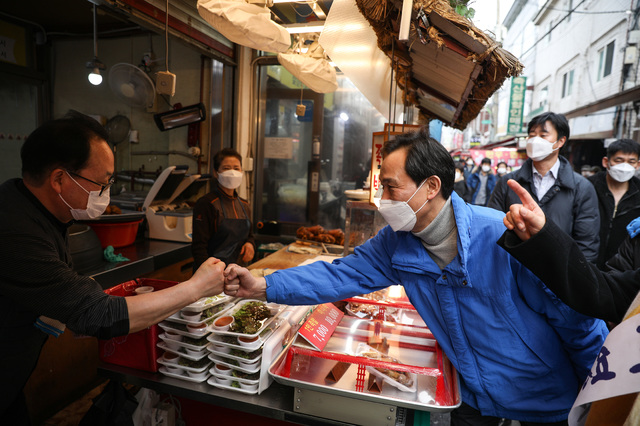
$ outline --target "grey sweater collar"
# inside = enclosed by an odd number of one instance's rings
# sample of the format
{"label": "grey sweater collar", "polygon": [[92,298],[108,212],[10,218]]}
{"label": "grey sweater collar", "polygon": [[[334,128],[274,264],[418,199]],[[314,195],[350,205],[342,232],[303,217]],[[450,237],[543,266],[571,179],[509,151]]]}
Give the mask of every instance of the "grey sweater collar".
{"label": "grey sweater collar", "polygon": [[454,259],[458,255],[457,244],[457,231],[453,208],[452,206],[451,197],[449,197],[436,217],[427,227],[421,231],[411,233],[420,239],[430,256],[438,266],[442,269]]}

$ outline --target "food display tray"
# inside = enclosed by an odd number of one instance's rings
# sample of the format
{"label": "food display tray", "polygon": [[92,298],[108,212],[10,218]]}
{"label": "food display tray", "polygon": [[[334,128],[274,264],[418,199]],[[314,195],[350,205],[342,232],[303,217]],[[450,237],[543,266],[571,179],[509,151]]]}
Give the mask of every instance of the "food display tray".
{"label": "food display tray", "polygon": [[211,364],[211,360],[206,360],[204,361],[201,367],[192,367],[181,365],[177,363],[171,362],[171,363],[166,361],[163,357],[161,357],[157,359],[158,363],[163,365],[165,366],[170,365],[168,366],[173,366],[177,365],[185,371],[189,371],[195,373],[200,373],[210,368]]}
{"label": "food display tray", "polygon": [[209,379],[210,375],[205,375],[205,377],[201,378],[194,378],[190,376],[185,372],[181,374],[176,374],[168,372],[164,366],[159,367],[159,372],[166,376],[195,383],[201,383]]}
{"label": "food display tray", "polygon": [[[321,352],[312,348],[300,337],[288,345],[271,364],[268,371],[274,380],[285,385],[352,398],[424,411],[439,412],[448,412],[458,407],[461,401],[457,372],[426,327],[411,326],[394,323],[367,320],[344,316]],[[390,378],[379,377],[376,368],[407,373],[414,379],[412,385],[402,389]],[[362,344],[370,346],[398,362],[373,359],[362,355],[358,348]]]}
{"label": "food display tray", "polygon": [[[238,392],[251,395],[256,394],[259,392],[258,387],[254,390],[249,390],[225,385],[217,382],[214,377],[210,377],[207,381],[208,384],[217,388]],[[232,380],[234,380],[233,377]]]}
{"label": "food display tray", "polygon": [[[244,346],[239,343],[236,336],[224,335],[220,334],[212,333],[207,336],[207,340],[213,344],[228,347],[232,349],[240,350],[246,352],[252,352],[260,348],[264,343],[273,333],[273,323],[272,326],[264,329],[260,335],[257,341],[253,344],[249,346]],[[233,338],[236,343],[231,343],[224,340],[226,338],[230,339]]]}
{"label": "food display tray", "polygon": [[265,319],[258,331],[252,334],[240,333],[215,329],[211,324],[207,330],[214,334],[223,335],[250,337],[258,336],[275,321],[278,315],[285,309],[285,305],[280,305],[273,303],[267,303],[257,300],[248,299],[237,303],[235,306],[225,312],[225,315],[233,316],[246,304],[252,302],[260,302],[265,304],[271,311],[271,317]]}
{"label": "food display tray", "polygon": [[241,383],[258,385],[259,383],[259,378],[254,380],[233,376],[233,370],[231,374],[227,375],[221,374],[215,371],[215,368],[211,368],[209,372],[210,375],[213,376],[224,378],[228,378],[232,380],[233,381],[237,381]]}
{"label": "food display tray", "polygon": [[[398,389],[405,392],[416,392],[417,388],[417,374],[409,372],[408,374],[412,381],[411,386],[407,386],[376,369],[375,367],[367,365],[365,368],[371,374],[388,383]],[[356,349],[356,356],[363,356],[363,354],[367,352],[376,354],[376,358],[371,359],[382,359],[386,355],[364,343],[359,343]]]}
{"label": "food display tray", "polygon": [[232,360],[225,358],[221,356],[211,353],[207,356],[212,362],[221,364],[233,369],[246,373],[251,374],[259,372],[261,368],[261,362],[257,362],[257,368],[250,370],[238,365],[232,363]]}
{"label": "food display tray", "polygon": [[216,356],[222,357],[237,361],[243,362],[247,362],[252,364],[259,361],[263,357],[261,352],[254,357],[249,359],[250,358],[244,358],[228,353],[220,352],[216,350],[209,345],[207,348],[208,351]]}
{"label": "food display tray", "polygon": [[235,298],[226,295],[222,293],[218,295],[209,297],[202,298],[195,302],[181,309],[184,311],[191,312],[201,312],[211,307],[215,306],[219,304],[233,301]]}
{"label": "food display tray", "polygon": [[190,360],[197,361],[207,356],[209,352],[204,348],[202,349],[201,354],[195,356],[188,353],[181,348],[177,350],[169,347],[163,342],[158,342],[157,347],[163,350],[163,351],[173,353]]}
{"label": "food display tray", "polygon": [[172,339],[165,334],[164,333],[159,335],[160,339],[161,339],[165,342],[169,342],[176,343],[180,344],[181,347],[183,347],[198,351],[203,349],[206,348],[208,340],[207,341],[206,336],[202,336],[197,340],[202,339],[204,339],[204,344],[200,345],[197,345],[186,342],[183,340],[178,341],[173,339]]}
{"label": "food display tray", "polygon": [[176,323],[166,320],[158,324],[163,330],[167,331],[169,330],[181,335],[196,339],[198,339],[206,336],[209,334],[208,327],[203,331],[199,333],[195,333],[189,332],[184,324]]}
{"label": "food display tray", "polygon": [[[177,323],[186,325],[189,324],[193,325],[198,324],[202,322],[209,324],[214,320],[220,316],[224,315],[227,310],[234,306],[234,303],[221,301],[220,303],[217,303],[204,309],[201,313],[210,308],[219,307],[220,310],[212,315],[213,316],[203,317],[201,316],[200,320],[196,321],[192,321],[182,318],[179,311],[168,317],[167,320]],[[189,312],[199,312],[197,311],[186,311]]]}

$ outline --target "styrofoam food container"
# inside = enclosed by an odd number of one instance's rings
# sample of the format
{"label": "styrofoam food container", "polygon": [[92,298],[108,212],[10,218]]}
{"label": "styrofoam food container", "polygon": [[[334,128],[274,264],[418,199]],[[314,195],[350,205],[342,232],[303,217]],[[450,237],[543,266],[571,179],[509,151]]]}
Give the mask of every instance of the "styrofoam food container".
{"label": "styrofoam food container", "polygon": [[225,331],[229,330],[230,326],[235,322],[235,318],[229,315],[225,315],[218,318],[214,321],[212,325],[213,329],[220,331]]}
{"label": "styrofoam food container", "polygon": [[140,286],[142,287],[138,287],[134,290],[137,295],[142,294],[149,293],[154,291],[154,287],[150,286]]}
{"label": "styrofoam food container", "polygon": [[261,360],[261,358],[256,359],[258,360],[243,361],[237,360],[238,364],[242,367],[246,369],[251,370],[255,369],[257,367]]}
{"label": "styrofoam food container", "polygon": [[223,377],[223,376],[216,375],[214,376],[217,383],[227,386],[230,386],[232,382],[232,381],[231,377],[227,376]]}
{"label": "styrofoam food container", "polygon": [[165,352],[163,356],[164,361],[165,361],[168,363],[177,364],[179,357],[179,355],[171,352]]}
{"label": "styrofoam food container", "polygon": [[211,350],[215,351],[215,352],[227,354],[231,351],[231,347],[217,344],[212,343],[210,346]]}
{"label": "styrofoam food container", "polygon": [[250,391],[257,391],[258,389],[258,384],[251,384],[240,381],[239,382],[241,389],[247,390]]}
{"label": "styrofoam food container", "polygon": [[184,347],[184,349],[186,352],[188,354],[192,356],[197,357],[202,356],[203,354],[206,350],[206,346],[199,350],[195,350],[190,348]]}
{"label": "styrofoam food container", "polygon": [[205,332],[207,328],[207,324],[203,322],[197,324],[191,325],[193,324],[187,324],[186,327],[189,332],[197,334]]}
{"label": "styrofoam food container", "polygon": [[172,365],[168,364],[164,364],[164,366],[168,373],[182,375],[184,371],[184,370],[182,367],[177,365],[178,364]]}
{"label": "styrofoam food container", "polygon": [[200,312],[180,311],[180,317],[185,320],[194,322],[196,321],[200,321],[201,316]]}
{"label": "styrofoam food container", "polygon": [[232,369],[228,366],[217,363],[216,363],[214,367],[215,372],[220,375],[224,375],[227,376],[231,375]]}
{"label": "styrofoam food container", "polygon": [[187,371],[188,376],[193,378],[196,379],[204,379],[208,376],[208,372],[209,371],[205,370],[201,372],[197,372]]}

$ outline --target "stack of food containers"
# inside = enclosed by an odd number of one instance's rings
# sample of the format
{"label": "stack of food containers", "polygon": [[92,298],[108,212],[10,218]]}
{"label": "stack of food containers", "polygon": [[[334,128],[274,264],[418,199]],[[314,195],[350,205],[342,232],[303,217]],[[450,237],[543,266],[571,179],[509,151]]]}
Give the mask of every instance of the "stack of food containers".
{"label": "stack of food containers", "polygon": [[208,370],[211,375],[207,382],[214,387],[232,390],[248,394],[258,393],[265,389],[271,383],[261,379],[268,379],[267,368],[273,358],[271,354],[277,345],[267,351],[265,344],[273,335],[280,344],[290,326],[287,321],[275,321],[277,316],[283,311],[284,306],[253,300],[245,300],[238,303],[212,324],[211,333],[207,338],[210,343],[208,347],[209,355],[207,359],[215,364]]}
{"label": "stack of food containers", "polygon": [[165,331],[159,336],[161,341],[156,345],[165,352],[157,361],[162,366],[158,369],[163,375],[198,383],[203,382],[209,378],[209,369],[211,362],[208,358],[207,346],[208,342],[207,337],[210,334],[212,323],[226,311],[232,308],[234,304],[228,296],[220,295],[212,297],[204,298],[182,309],[158,325]]}

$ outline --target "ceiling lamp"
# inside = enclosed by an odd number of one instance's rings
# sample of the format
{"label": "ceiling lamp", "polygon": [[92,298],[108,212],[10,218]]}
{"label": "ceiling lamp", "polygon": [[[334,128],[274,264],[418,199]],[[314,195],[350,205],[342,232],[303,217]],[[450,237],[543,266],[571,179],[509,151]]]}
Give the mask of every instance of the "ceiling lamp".
{"label": "ceiling lamp", "polygon": [[94,85],[99,85],[102,81],[102,77],[99,70],[105,70],[106,68],[105,64],[100,61],[97,57],[97,31],[96,6],[94,3],[93,8],[93,30],[94,52],[94,58],[90,61],[86,63],[86,67],[92,70],[88,76],[89,82]]}

